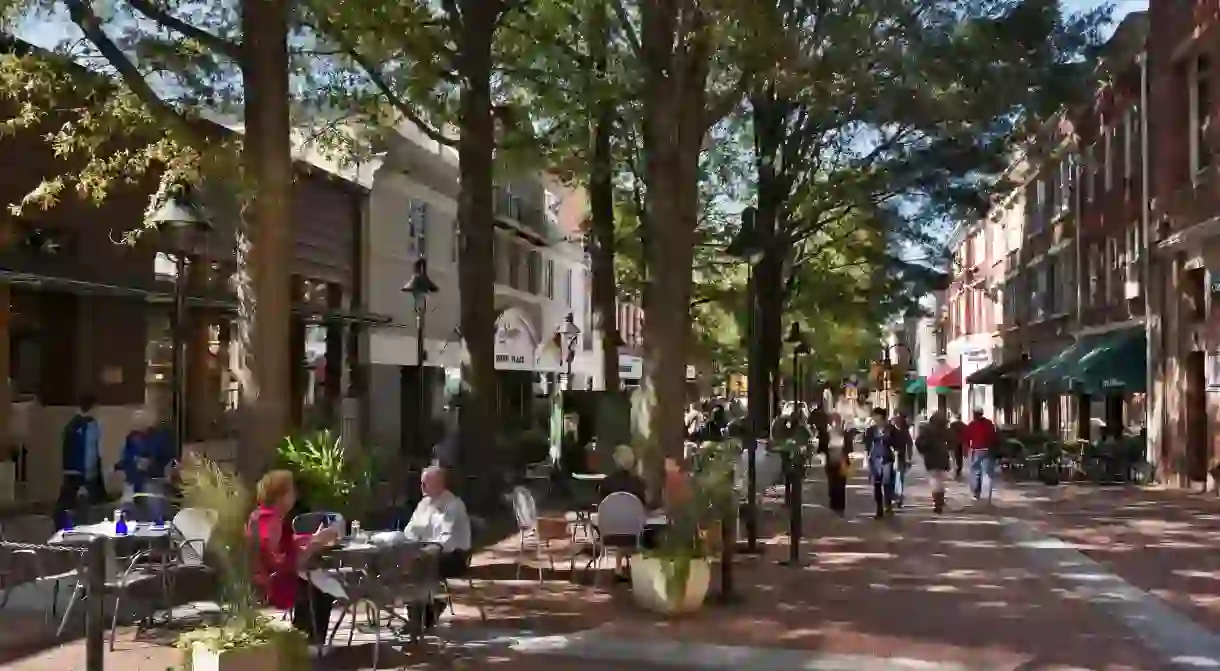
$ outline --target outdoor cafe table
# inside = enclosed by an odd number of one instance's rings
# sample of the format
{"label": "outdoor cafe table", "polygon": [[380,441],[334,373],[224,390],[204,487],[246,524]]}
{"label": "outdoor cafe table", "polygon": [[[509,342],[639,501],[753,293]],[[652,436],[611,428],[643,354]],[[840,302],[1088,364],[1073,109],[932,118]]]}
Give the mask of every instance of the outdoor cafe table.
{"label": "outdoor cafe table", "polygon": [[118,534],[114,522],[101,522],[101,523],[77,526],[71,529],[57,531],[48,541],[48,545],[64,544],[75,538],[83,536],[102,537],[106,539],[106,570],[108,576],[116,576],[127,567],[118,567],[116,547],[121,544],[127,547],[137,546],[143,548],[151,547],[162,542],[168,543],[171,530],[170,524],[139,523],[135,522],[128,523],[128,534]]}

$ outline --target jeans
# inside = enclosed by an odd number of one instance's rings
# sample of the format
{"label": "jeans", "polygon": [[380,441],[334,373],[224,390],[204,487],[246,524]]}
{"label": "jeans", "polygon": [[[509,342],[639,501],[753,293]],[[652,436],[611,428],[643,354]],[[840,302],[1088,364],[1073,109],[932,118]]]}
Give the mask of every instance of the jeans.
{"label": "jeans", "polygon": [[894,464],[877,461],[872,461],[869,465],[870,479],[872,483],[877,514],[880,515],[892,507],[894,498],[895,478]]}
{"label": "jeans", "polygon": [[894,500],[900,503],[903,501],[905,489],[905,478],[908,468],[906,464],[900,464],[893,470],[893,494]]}
{"label": "jeans", "polygon": [[331,614],[335,598],[327,593],[323,592],[306,580],[299,580],[293,611],[292,623],[294,628],[306,634],[312,643],[323,643],[326,639]]}
{"label": "jeans", "polygon": [[971,480],[970,484],[972,493],[976,499],[983,498],[990,502],[992,498],[994,473],[994,461],[985,450],[975,450],[970,453],[969,458]]}

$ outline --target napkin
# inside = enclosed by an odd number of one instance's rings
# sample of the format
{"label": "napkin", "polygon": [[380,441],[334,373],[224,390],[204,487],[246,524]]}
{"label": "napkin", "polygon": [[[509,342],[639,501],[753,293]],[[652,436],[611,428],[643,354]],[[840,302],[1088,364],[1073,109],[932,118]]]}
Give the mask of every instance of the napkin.
{"label": "napkin", "polygon": [[399,544],[405,541],[405,534],[399,531],[384,531],[373,534],[369,541],[372,545],[381,546],[386,546]]}

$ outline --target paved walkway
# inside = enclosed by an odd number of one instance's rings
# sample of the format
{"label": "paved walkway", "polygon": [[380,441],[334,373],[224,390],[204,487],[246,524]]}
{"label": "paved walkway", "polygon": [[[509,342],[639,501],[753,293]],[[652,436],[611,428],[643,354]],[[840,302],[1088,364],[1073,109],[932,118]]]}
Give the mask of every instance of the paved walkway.
{"label": "paved walkway", "polygon": [[[734,574],[743,602],[730,607],[713,606],[686,618],[664,621],[633,608],[627,585],[594,584],[579,571],[574,584],[568,571],[569,547],[553,548],[558,570],[546,572],[541,584],[528,569],[515,581],[513,538],[479,555],[477,574],[489,621],[482,623],[466,595],[459,595],[457,613],[436,639],[406,652],[382,651],[383,668],[442,669],[637,669],[898,670],[923,669],[998,671],[1011,670],[1220,668],[1220,645],[1199,612],[1171,607],[1141,588],[1136,562],[1111,564],[1104,554],[1117,543],[1098,540],[1082,554],[1061,539],[1089,530],[1088,515],[1116,515],[1131,507],[1123,533],[1166,539],[1153,531],[1196,520],[1195,510],[1185,508],[1161,521],[1155,505],[1143,505],[1138,494],[1107,490],[1102,496],[1071,488],[1009,487],[1002,492],[994,509],[974,506],[960,483],[952,487],[949,513],[932,514],[925,485],[917,476],[905,509],[883,523],[871,519],[871,492],[859,471],[852,482],[847,519],[837,519],[821,506],[826,497],[819,469],[807,484],[804,553],[809,565],[795,570],[774,565],[787,554],[787,537],[773,532],[763,539],[764,555],[739,558]],[[106,668],[127,671],[162,671],[177,662],[176,653],[155,641],[135,642],[126,630]],[[82,668],[83,651],[77,643],[14,659],[1,668],[23,671]],[[341,645],[317,665],[317,669],[369,669],[371,635],[359,631],[353,649]],[[1151,556],[1138,566],[1153,565],[1159,553],[1204,566],[1220,566],[1145,538],[1137,553]],[[34,617],[28,609],[0,615],[2,631]],[[770,531],[787,528],[782,517],[771,514],[762,526]],[[1168,569],[1189,581],[1191,569]],[[1220,529],[1220,512],[1207,522]],[[1193,522],[1196,535],[1208,532]]]}

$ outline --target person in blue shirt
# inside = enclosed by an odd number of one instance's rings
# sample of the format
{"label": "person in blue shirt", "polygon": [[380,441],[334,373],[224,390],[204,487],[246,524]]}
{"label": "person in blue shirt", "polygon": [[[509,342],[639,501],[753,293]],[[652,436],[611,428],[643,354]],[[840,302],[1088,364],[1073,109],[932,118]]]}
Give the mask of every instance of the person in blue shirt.
{"label": "person in blue shirt", "polygon": [[88,393],[81,397],[78,411],[64,427],[61,442],[62,466],[62,482],[55,510],[56,528],[65,528],[70,513],[83,498],[93,505],[107,499],[102,479],[100,448],[100,425],[92,414],[97,400]]}
{"label": "person in blue shirt", "polygon": [[133,430],[127,435],[121,457],[115,466],[115,470],[123,473],[125,487],[130,488],[130,494],[149,493],[150,482],[163,479],[174,457],[171,441],[166,432],[156,429],[147,411],[141,410],[135,414]]}

